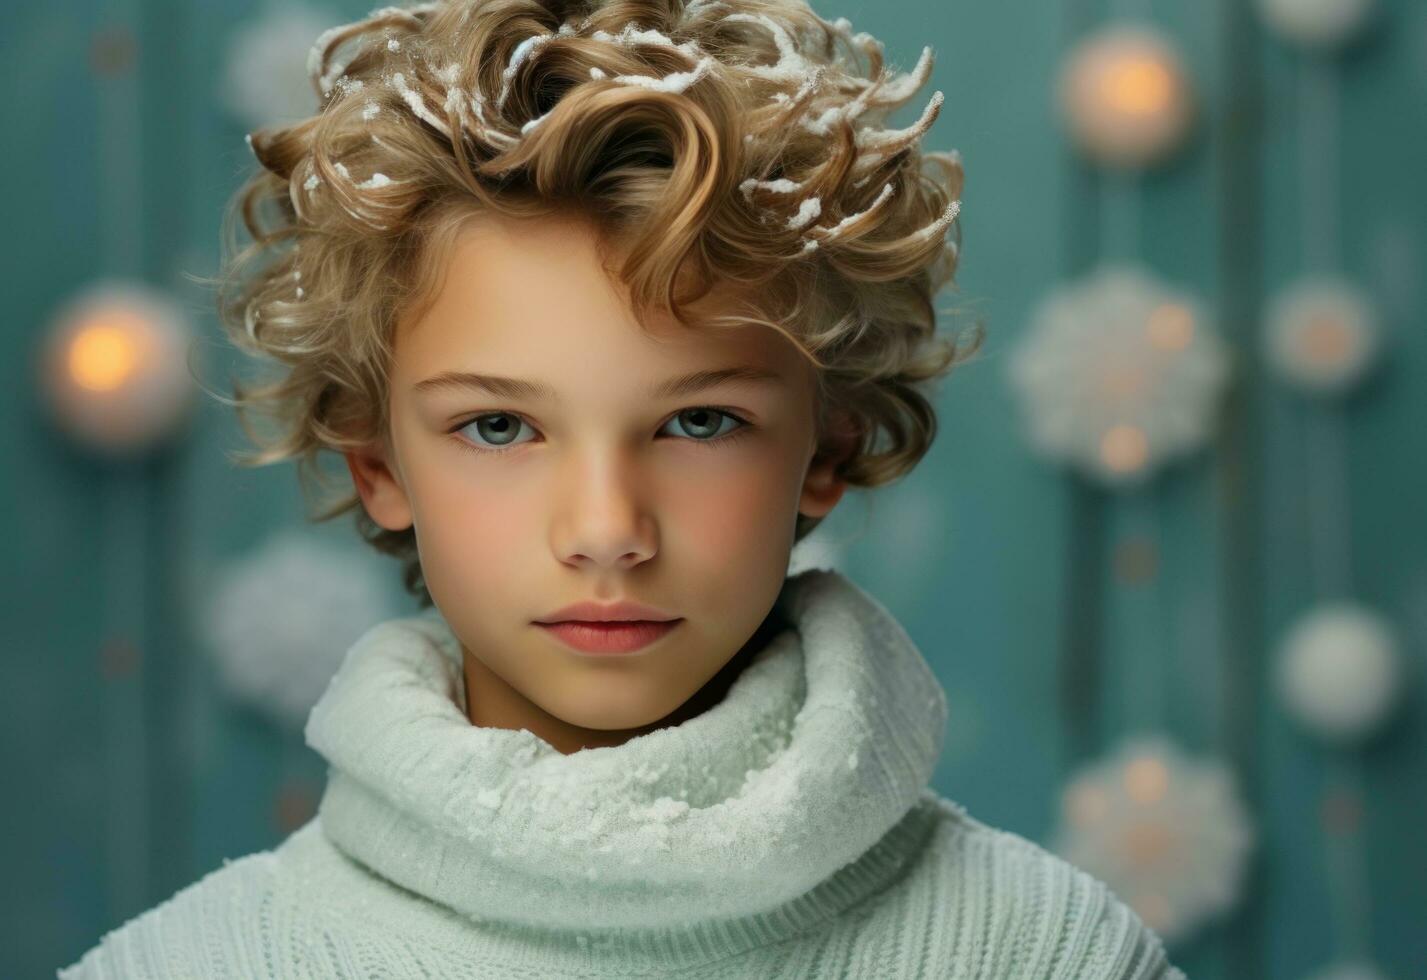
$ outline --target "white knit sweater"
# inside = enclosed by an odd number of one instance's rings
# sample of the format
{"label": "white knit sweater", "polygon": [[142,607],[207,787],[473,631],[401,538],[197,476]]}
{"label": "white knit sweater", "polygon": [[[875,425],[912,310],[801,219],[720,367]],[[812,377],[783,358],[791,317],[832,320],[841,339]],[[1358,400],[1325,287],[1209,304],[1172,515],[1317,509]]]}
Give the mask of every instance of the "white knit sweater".
{"label": "white knit sweater", "polygon": [[471,726],[466,717],[459,644],[437,611],[376,626],[355,644],[308,720],[306,739],[331,765],[318,815],[275,848],[233,860],[108,935],[59,978],[439,977],[522,978],[1060,978],[1082,980],[1182,980],[1154,934],[1102,884],[1019,836],[985,826],[928,788],[947,719],[945,693],[907,634],[879,603],[838,572],[812,570],[788,578],[778,602],[788,622],[737,678],[722,701],[700,715],[615,746],[562,755],[533,733]]}

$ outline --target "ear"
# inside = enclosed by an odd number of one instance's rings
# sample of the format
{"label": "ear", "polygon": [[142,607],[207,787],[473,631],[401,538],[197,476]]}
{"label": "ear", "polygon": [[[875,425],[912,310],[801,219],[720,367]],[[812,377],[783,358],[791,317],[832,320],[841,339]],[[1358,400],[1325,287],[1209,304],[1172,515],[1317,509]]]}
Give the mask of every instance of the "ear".
{"label": "ear", "polygon": [[820,518],[826,516],[839,501],[846,489],[846,481],[836,474],[836,468],[855,453],[860,443],[861,430],[849,413],[835,410],[830,416],[828,426],[806,472],[798,509],[800,514],[810,517]]}
{"label": "ear", "polygon": [[360,451],[350,451],[344,454],[355,486],[367,513],[379,526],[391,531],[400,531],[411,527],[414,522],[410,501],[400,479],[389,465],[387,452],[383,446],[379,445]]}

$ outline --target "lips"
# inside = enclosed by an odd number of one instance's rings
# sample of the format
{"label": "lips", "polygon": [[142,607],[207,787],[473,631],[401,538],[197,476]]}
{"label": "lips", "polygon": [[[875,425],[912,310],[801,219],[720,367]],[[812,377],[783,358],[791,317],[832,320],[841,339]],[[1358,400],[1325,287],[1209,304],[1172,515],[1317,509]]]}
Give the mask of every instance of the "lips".
{"label": "lips", "polygon": [[601,654],[632,653],[649,645],[671,632],[682,619],[661,622],[647,621],[624,621],[590,622],[571,620],[554,623],[537,624],[568,646],[582,653]]}

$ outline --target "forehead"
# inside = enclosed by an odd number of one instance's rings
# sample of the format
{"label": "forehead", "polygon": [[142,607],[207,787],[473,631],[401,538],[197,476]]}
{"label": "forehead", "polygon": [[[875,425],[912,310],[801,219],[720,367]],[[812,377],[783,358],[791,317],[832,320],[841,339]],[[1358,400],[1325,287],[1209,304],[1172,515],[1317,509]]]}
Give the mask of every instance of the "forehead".
{"label": "forehead", "polygon": [[[578,369],[616,368],[634,375],[674,367],[742,364],[776,370],[793,377],[809,369],[802,355],[780,333],[761,325],[711,329],[681,327],[669,314],[655,314],[642,329],[621,286],[611,272],[620,256],[606,249],[589,223],[565,214],[519,219],[481,213],[468,221],[438,260],[442,265],[438,288],[418,316],[404,319],[397,334],[397,373],[405,377],[453,368],[494,369],[504,364],[530,368],[532,355],[540,355],[540,365]],[[700,313],[736,314],[741,306],[730,291],[716,289],[695,306]]]}

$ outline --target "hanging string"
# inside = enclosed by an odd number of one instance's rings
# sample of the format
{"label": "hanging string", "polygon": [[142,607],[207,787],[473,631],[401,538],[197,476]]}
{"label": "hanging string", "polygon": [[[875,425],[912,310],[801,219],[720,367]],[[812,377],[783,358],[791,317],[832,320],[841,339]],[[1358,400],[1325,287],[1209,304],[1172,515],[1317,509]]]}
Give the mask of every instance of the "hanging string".
{"label": "hanging string", "polygon": [[[1125,722],[1131,729],[1154,730],[1158,717],[1153,710],[1157,694],[1148,655],[1154,641],[1153,631],[1147,628],[1141,582],[1125,580],[1124,563],[1128,558],[1123,549],[1143,540],[1148,522],[1145,518],[1143,490],[1137,488],[1130,491],[1112,516],[1111,527],[1115,542],[1114,576],[1124,600],[1120,628],[1124,631],[1118,649],[1129,652],[1121,670],[1126,682]],[[1101,240],[1101,262],[1130,260],[1137,250],[1139,210],[1139,177],[1133,170],[1120,171],[1102,171],[1099,216]]]}
{"label": "hanging string", "polygon": [[1127,642],[1121,646],[1130,653],[1124,669],[1128,699],[1126,723],[1139,731],[1161,731],[1169,717],[1170,697],[1163,670],[1168,651],[1166,644],[1167,603],[1163,585],[1163,539],[1160,501],[1152,489],[1140,488],[1130,493],[1124,501],[1116,522],[1116,533],[1122,549],[1121,560],[1129,564],[1131,573],[1124,585]]}
{"label": "hanging string", "polygon": [[115,468],[104,477],[101,517],[102,523],[101,565],[103,587],[101,664],[106,680],[104,707],[106,774],[105,821],[108,910],[111,922],[126,918],[148,903],[149,827],[144,664],[145,574],[135,572],[135,561],[143,562],[146,488],[140,472]]}
{"label": "hanging string", "polygon": [[1299,155],[1302,202],[1301,213],[1305,268],[1310,272],[1327,273],[1341,269],[1338,148],[1339,140],[1337,65],[1330,57],[1300,57]]}
{"label": "hanging string", "polygon": [[1347,422],[1337,401],[1309,406],[1305,429],[1309,475],[1307,482],[1309,558],[1315,595],[1319,599],[1346,598],[1352,594],[1351,518],[1348,492]]}
{"label": "hanging string", "polygon": [[[1305,266],[1310,273],[1332,275],[1341,270],[1339,89],[1336,63],[1329,57],[1301,57],[1299,77],[1301,208]],[[1315,599],[1348,598],[1353,593],[1350,512],[1350,488],[1347,421],[1340,401],[1332,398],[1310,408],[1305,427],[1310,565]],[[1336,801],[1340,812],[1335,820],[1325,806],[1324,825],[1326,870],[1340,958],[1365,959],[1369,952],[1370,910],[1361,816],[1365,801],[1360,763],[1353,750],[1330,747],[1326,770],[1327,801]]]}
{"label": "hanging string", "polygon": [[1334,927],[1340,959],[1363,961],[1370,957],[1370,898],[1367,887],[1368,871],[1362,840],[1363,782],[1360,765],[1351,751],[1333,749],[1328,761],[1329,784],[1337,788],[1339,808],[1344,811],[1335,818],[1341,825],[1326,836],[1325,863],[1329,885],[1329,901],[1334,913]]}
{"label": "hanging string", "polygon": [[[120,464],[107,467],[101,477],[101,580],[103,589],[100,662],[106,681],[104,718],[106,775],[105,819],[108,919],[118,922],[148,904],[150,859],[147,724],[145,708],[145,652],[147,648],[146,541],[147,490],[141,469]],[[131,0],[117,10],[107,38],[112,47],[113,70],[95,73],[99,134],[98,171],[104,178],[98,221],[104,273],[136,279],[142,254],[142,173],[139,90],[132,54],[132,26],[139,18]]]}
{"label": "hanging string", "polygon": [[[1123,669],[1126,680],[1126,723],[1133,729],[1148,732],[1162,730],[1168,717],[1169,694],[1162,671],[1166,651],[1162,621],[1165,604],[1161,586],[1162,573],[1160,515],[1151,489],[1143,485],[1130,490],[1114,523],[1119,548],[1137,549],[1138,553],[1116,552],[1126,561],[1146,567],[1131,570],[1131,580],[1124,582],[1121,592],[1125,597],[1126,641],[1120,648],[1130,653]],[[1102,260],[1140,263],[1140,240],[1143,206],[1142,173],[1136,168],[1101,170],[1100,228]],[[1110,13],[1116,21],[1142,20],[1144,0],[1113,0]]]}
{"label": "hanging string", "polygon": [[1142,202],[1141,177],[1137,171],[1109,172],[1102,177],[1101,235],[1102,239],[1102,255],[1107,258],[1131,261],[1138,259]]}

